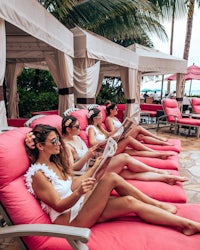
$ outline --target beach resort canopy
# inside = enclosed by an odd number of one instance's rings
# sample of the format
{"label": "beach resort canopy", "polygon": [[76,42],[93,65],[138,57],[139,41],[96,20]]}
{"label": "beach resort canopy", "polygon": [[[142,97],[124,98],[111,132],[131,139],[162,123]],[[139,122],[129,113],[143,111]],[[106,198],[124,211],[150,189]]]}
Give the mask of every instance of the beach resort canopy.
{"label": "beach resort canopy", "polygon": [[0,76],[0,126],[6,126],[7,123],[3,89],[2,85],[5,77],[8,106],[8,117],[14,118],[17,117],[17,86],[16,81],[17,77],[25,66],[42,69],[48,69],[51,73],[59,89],[59,111],[61,115],[64,110],[74,104],[73,89],[73,63],[72,58],[74,54],[73,41],[73,34],[54,17],[40,4],[34,0],[0,0]]}
{"label": "beach resort canopy", "polygon": [[127,100],[127,104],[126,115],[130,116],[138,112],[139,100],[137,97],[137,83],[140,83],[140,79],[138,79],[138,56],[133,52],[103,37],[91,32],[82,29],[78,27],[71,30],[74,35],[74,78],[75,100],[77,107],[83,107],[96,102],[96,97],[99,92],[104,76],[121,76],[122,84]]}
{"label": "beach resort canopy", "polygon": [[134,44],[128,47],[130,50],[135,52],[138,56],[138,69],[141,73],[142,76],[147,75],[156,75],[173,74],[177,74],[177,81],[176,88],[177,100],[182,101],[183,95],[183,90],[184,86],[182,79],[182,73],[186,73],[187,67],[187,60],[181,59],[152,48],[149,48],[138,44]]}

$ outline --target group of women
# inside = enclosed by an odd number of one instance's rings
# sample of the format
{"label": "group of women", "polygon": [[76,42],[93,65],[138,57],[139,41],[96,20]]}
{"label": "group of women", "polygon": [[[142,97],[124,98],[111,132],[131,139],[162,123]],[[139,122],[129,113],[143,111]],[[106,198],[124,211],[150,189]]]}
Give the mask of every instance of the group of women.
{"label": "group of women", "polygon": [[[116,132],[120,122],[116,118],[116,104],[108,104],[107,109],[108,114],[106,122],[109,132],[103,128],[101,123],[102,115],[98,108],[94,108],[88,111],[88,120],[89,124],[86,130],[91,147],[89,149],[84,142],[79,136],[80,128],[80,123],[74,116],[65,116],[62,121],[62,137],[56,128],[46,125],[36,125],[33,130],[29,133],[25,139],[25,145],[27,153],[31,161],[31,165],[25,176],[27,189],[40,200],[42,206],[49,215],[53,223],[65,225],[69,225],[81,227],[90,227],[96,223],[103,222],[133,212],[140,218],[149,223],[168,226],[179,227],[185,235],[191,235],[200,232],[200,223],[181,217],[176,215],[176,206],[150,198],[132,185],[128,183],[125,179],[133,179],[147,181],[161,181],[172,185],[179,181],[185,181],[186,177],[175,176],[171,175],[168,171],[156,169],[134,159],[131,155],[137,155],[160,157],[168,157],[171,153],[161,153],[143,146],[142,141],[160,145],[170,145],[165,139],[157,137],[139,126],[134,127],[130,135],[118,143],[118,149],[113,157],[93,176],[102,159],[99,156],[92,167],[89,166],[89,162],[95,155],[100,143],[108,137]],[[74,170],[82,171],[82,175],[77,177],[72,174]],[[112,189],[117,192],[119,196],[111,196]]]}

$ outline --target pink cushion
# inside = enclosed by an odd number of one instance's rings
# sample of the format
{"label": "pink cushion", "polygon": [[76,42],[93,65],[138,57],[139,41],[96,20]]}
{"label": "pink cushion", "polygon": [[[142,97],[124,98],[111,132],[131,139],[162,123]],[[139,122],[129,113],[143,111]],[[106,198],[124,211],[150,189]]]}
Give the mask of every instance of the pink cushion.
{"label": "pink cushion", "polygon": [[180,153],[181,149],[181,140],[175,139],[168,139],[167,143],[168,142],[174,145],[170,146],[164,146],[149,144],[143,144],[146,146],[153,149],[163,151],[174,151],[178,153]]}
{"label": "pink cushion", "polygon": [[62,117],[58,115],[45,115],[33,121],[30,125],[31,128],[33,128],[37,125],[40,124],[44,124],[52,126],[58,129],[59,132],[61,132],[61,129]]}
{"label": "pink cushion", "polygon": [[[149,196],[155,199],[166,202],[181,203],[185,203],[186,201],[186,196],[185,192],[182,187],[182,183],[178,182],[174,185],[170,185],[166,183],[162,182],[152,181],[145,181],[131,180],[127,180],[130,184],[134,186]],[[174,175],[179,175],[179,173],[175,170],[169,172]],[[111,194],[116,195],[117,195],[115,191]]]}
{"label": "pink cushion", "polygon": [[188,125],[193,126],[191,125],[196,126],[200,126],[200,119],[188,118],[179,118],[177,121],[177,123],[182,124]]}
{"label": "pink cushion", "polygon": [[1,175],[0,180],[0,186],[2,185],[6,185],[8,184],[23,174],[24,174],[29,165],[29,160],[26,154],[24,145],[24,141],[26,133],[27,133],[32,129],[25,127],[20,127],[22,128],[18,128],[0,134],[0,171]]}
{"label": "pink cushion", "polygon": [[191,101],[192,107],[192,111],[195,113],[199,113],[200,115],[200,98],[192,98]]}
{"label": "pink cushion", "polygon": [[177,101],[173,99],[164,99],[163,102],[163,108],[166,115],[172,115],[168,117],[167,116],[167,120],[170,122],[174,122],[175,120],[173,116],[177,116],[177,118],[181,118],[181,116],[180,109],[179,109]]}
{"label": "pink cushion", "polygon": [[102,115],[102,122],[104,123],[107,115],[106,112],[106,106],[102,105],[97,108],[101,111]]}
{"label": "pink cushion", "polygon": [[70,115],[76,117],[80,124],[81,130],[85,130],[88,125],[88,110],[86,109],[79,109],[81,110],[77,110],[70,113]]}
{"label": "pink cushion", "polygon": [[153,158],[147,157],[134,156],[134,158],[152,167],[153,167],[161,169],[178,170],[179,163],[178,154],[177,155],[171,156],[166,159]]}
{"label": "pink cushion", "polygon": [[[119,249],[128,250],[132,249],[137,250],[167,250],[171,249],[178,250],[199,250],[200,242],[200,235],[186,236],[178,231],[177,229],[173,228],[166,227],[148,224],[143,222],[136,217],[131,215],[120,219],[111,221],[107,223],[101,223],[96,225],[91,228],[92,232],[88,245],[90,250],[115,249]],[[183,216],[196,220],[200,222],[200,205],[186,204],[177,204],[178,212],[177,214]]]}

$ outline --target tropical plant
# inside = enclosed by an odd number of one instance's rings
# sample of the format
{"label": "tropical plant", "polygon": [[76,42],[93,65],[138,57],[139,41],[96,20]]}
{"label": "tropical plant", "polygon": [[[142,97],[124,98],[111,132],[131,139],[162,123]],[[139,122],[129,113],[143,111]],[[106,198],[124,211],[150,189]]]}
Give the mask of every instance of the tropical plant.
{"label": "tropical plant", "polygon": [[126,46],[138,41],[144,45],[152,46],[152,42],[149,36],[156,35],[163,41],[167,39],[164,27],[160,24],[159,11],[157,7],[149,1],[143,0],[138,1],[134,0],[85,0],[81,1],[71,0],[72,1],[58,0],[51,1],[45,0],[39,0],[53,15],[69,29],[74,27],[77,25],[85,29],[87,29],[114,41]]}

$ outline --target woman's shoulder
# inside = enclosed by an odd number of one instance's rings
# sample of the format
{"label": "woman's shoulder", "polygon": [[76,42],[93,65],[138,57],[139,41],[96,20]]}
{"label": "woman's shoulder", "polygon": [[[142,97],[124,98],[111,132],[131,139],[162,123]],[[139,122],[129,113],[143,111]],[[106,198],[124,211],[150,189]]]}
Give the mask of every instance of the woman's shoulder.
{"label": "woman's shoulder", "polygon": [[92,130],[96,131],[96,127],[93,125],[88,125],[86,128],[86,133],[88,133],[89,129],[94,129]]}

